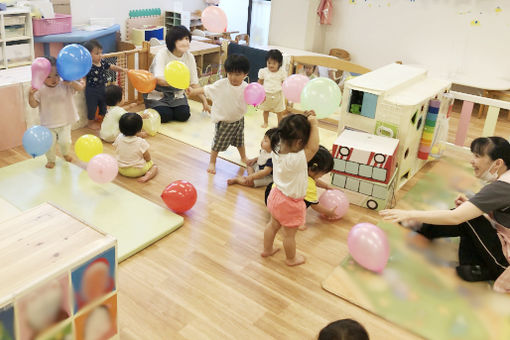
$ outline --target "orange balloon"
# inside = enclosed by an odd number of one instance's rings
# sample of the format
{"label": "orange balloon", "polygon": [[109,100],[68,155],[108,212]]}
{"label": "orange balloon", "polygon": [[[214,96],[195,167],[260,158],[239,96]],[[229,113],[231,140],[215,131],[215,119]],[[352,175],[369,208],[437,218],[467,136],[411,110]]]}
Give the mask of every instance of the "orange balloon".
{"label": "orange balloon", "polygon": [[153,74],[148,71],[144,70],[128,70],[128,78],[131,83],[135,88],[137,90],[142,93],[147,93],[151,92],[155,89],[157,81]]}

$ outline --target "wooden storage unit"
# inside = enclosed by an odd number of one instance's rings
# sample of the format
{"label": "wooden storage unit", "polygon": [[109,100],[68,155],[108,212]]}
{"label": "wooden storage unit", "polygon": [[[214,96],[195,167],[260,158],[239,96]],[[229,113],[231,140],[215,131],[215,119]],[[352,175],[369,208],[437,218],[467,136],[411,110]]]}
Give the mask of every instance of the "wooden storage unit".
{"label": "wooden storage unit", "polygon": [[192,14],[188,11],[176,12],[178,11],[164,11],[164,19],[166,31],[167,33],[172,27],[182,25],[188,27],[188,25],[191,32],[195,29],[203,29],[203,25],[202,25],[200,16]]}
{"label": "wooden storage unit", "polygon": [[32,23],[29,9],[15,8],[4,11],[0,11],[0,69],[12,68],[13,67],[31,64],[34,58]]}
{"label": "wooden storage unit", "polygon": [[0,287],[0,325],[8,339],[61,338],[82,339],[90,337],[93,332],[98,332],[98,324],[103,339],[118,338],[117,313],[117,246],[115,238],[92,228],[50,204],[44,203],[0,224],[0,248],[3,254],[0,258],[0,276],[2,280]]}

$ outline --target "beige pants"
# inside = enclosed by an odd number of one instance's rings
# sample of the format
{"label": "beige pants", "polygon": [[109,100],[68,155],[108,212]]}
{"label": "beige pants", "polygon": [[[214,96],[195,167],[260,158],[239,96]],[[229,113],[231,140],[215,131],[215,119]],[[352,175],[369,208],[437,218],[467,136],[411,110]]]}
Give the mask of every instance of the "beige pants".
{"label": "beige pants", "polygon": [[54,128],[49,128],[52,134],[53,138],[52,146],[46,154],[48,162],[56,162],[56,146],[57,142],[58,142],[62,156],[68,155],[72,141],[71,138],[71,125],[65,125],[65,126]]}

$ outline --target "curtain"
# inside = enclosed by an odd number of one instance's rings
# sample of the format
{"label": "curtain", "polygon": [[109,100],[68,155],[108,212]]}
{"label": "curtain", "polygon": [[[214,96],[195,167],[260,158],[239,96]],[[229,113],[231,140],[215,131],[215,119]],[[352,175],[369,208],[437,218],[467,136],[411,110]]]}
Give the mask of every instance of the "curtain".
{"label": "curtain", "polygon": [[253,0],[252,5],[251,21],[250,32],[250,46],[266,46],[268,42],[270,19],[271,5],[271,1],[259,0]]}

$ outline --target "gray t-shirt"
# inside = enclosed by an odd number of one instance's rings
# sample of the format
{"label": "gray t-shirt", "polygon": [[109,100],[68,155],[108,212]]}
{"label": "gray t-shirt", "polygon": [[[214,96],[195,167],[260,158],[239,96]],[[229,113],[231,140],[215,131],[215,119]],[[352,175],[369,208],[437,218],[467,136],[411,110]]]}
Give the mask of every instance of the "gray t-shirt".
{"label": "gray t-shirt", "polygon": [[485,213],[493,213],[495,220],[506,228],[510,228],[510,184],[502,181],[496,181],[489,184],[484,187],[475,195],[469,201]]}

